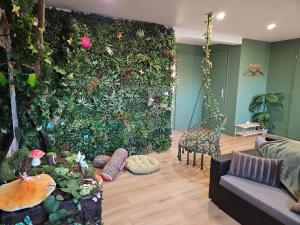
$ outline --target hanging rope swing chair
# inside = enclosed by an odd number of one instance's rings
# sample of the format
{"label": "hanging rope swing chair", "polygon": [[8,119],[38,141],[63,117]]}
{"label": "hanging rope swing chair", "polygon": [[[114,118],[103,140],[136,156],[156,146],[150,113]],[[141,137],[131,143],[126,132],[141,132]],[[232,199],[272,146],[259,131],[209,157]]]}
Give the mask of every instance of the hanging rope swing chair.
{"label": "hanging rope swing chair", "polygon": [[[187,164],[189,164],[189,154],[193,152],[194,154],[193,167],[196,163],[196,153],[201,153],[201,170],[203,170],[203,158],[204,154],[208,154],[210,156],[215,156],[220,154],[220,134],[224,127],[226,121],[225,116],[221,113],[218,102],[217,102],[211,89],[211,81],[210,72],[212,67],[212,63],[210,60],[210,51],[209,47],[211,40],[212,25],[213,19],[213,13],[208,13],[206,22],[207,26],[207,32],[204,34],[206,39],[206,43],[203,47],[204,52],[204,56],[202,62],[202,66],[203,76],[199,92],[192,114],[189,124],[188,128],[184,135],[180,138],[178,148],[178,160],[182,161],[181,160],[182,153],[187,152]],[[204,118],[199,123],[192,127],[191,126],[196,108],[200,100],[202,100],[202,117]]]}

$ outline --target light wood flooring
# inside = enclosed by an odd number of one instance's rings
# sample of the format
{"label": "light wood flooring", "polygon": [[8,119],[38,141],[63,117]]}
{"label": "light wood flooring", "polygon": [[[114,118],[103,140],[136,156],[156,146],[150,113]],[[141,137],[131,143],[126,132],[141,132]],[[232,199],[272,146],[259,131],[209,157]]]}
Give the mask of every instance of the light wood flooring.
{"label": "light wood flooring", "polygon": [[[183,161],[179,162],[176,157],[178,140],[182,133],[174,131],[172,146],[168,151],[159,154],[153,153],[152,156],[160,160],[161,164],[161,169],[157,173],[145,176],[139,176],[133,175],[127,171],[123,171],[117,179],[112,182],[104,183],[103,219],[105,225],[235,225],[239,224],[233,219],[218,208],[208,197],[209,172],[210,158],[205,155],[204,162],[204,170],[200,172],[200,154],[197,158],[197,166],[187,165],[185,160],[186,154],[183,155]],[[231,152],[232,150],[239,151],[249,149],[254,147],[254,137],[250,137],[243,139],[240,137],[231,137],[226,135],[222,135],[221,140],[221,148],[222,154]]]}

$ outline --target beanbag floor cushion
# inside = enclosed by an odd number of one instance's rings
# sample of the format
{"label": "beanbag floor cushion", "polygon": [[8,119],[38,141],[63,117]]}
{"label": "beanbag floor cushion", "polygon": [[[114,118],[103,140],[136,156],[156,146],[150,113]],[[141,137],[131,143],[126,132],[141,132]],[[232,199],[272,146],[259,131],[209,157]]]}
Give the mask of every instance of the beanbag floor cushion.
{"label": "beanbag floor cushion", "polygon": [[128,153],[126,149],[124,149],[120,148],[116,150],[113,155],[109,161],[105,166],[102,171],[101,175],[104,181],[113,181],[121,170],[123,169],[125,164],[125,160],[128,156]]}
{"label": "beanbag floor cushion", "polygon": [[148,156],[142,155],[136,155],[128,157],[125,161],[125,168],[127,169],[134,174],[139,175],[145,175],[153,173],[159,170],[160,168],[160,162],[156,159]]}
{"label": "beanbag floor cushion", "polygon": [[99,155],[97,156],[96,156],[93,162],[93,166],[97,168],[103,168],[111,158],[110,156],[103,155]]}

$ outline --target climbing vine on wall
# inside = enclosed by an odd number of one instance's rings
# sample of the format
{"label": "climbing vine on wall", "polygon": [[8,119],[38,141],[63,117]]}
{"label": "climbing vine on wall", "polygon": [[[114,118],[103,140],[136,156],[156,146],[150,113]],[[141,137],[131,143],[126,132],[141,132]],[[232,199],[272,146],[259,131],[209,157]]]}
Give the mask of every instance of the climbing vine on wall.
{"label": "climbing vine on wall", "polygon": [[[174,80],[171,67],[175,61],[175,40],[173,30],[160,25],[141,22],[107,18],[96,15],[89,15],[76,12],[67,12],[49,8],[46,12],[46,29],[44,34],[46,51],[42,62],[43,70],[41,79],[34,85],[27,84],[25,78],[18,80],[19,114],[21,122],[22,135],[21,144],[30,148],[41,147],[44,138],[48,149],[68,148],[72,151],[83,151],[90,159],[98,154],[110,154],[117,148],[122,147],[127,148],[131,154],[139,154],[150,148],[157,152],[167,149],[170,145],[172,86]],[[23,50],[34,52],[34,42],[31,48]],[[30,23],[34,22],[35,18],[31,17]],[[22,13],[22,6],[18,12]]]}

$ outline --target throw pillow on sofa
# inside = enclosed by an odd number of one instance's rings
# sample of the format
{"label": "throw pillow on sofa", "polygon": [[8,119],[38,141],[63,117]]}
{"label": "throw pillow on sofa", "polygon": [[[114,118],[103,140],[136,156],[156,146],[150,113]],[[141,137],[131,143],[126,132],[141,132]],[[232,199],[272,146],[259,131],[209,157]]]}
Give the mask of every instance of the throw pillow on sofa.
{"label": "throw pillow on sofa", "polygon": [[228,174],[234,176],[236,176],[251,180],[268,185],[276,187],[280,187],[280,175],[282,163],[282,160],[264,158],[238,152],[233,152],[230,167]]}

